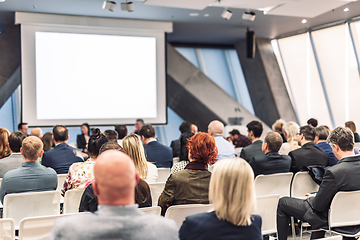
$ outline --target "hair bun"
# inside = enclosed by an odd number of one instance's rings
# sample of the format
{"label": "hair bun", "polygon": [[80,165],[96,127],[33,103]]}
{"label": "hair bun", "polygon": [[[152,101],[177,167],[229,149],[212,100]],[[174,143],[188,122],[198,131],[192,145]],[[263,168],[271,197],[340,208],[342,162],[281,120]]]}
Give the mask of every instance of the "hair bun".
{"label": "hair bun", "polygon": [[101,132],[99,128],[94,128],[92,131],[92,137],[97,138],[101,135]]}

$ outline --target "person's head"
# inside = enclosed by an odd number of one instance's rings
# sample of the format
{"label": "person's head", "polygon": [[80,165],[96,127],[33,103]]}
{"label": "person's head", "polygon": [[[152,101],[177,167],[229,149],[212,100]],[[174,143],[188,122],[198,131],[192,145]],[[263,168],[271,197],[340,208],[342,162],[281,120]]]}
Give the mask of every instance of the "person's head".
{"label": "person's head", "polygon": [[229,131],[230,137],[230,139],[233,141],[239,137],[240,136],[240,132],[236,129],[233,129],[230,133]]}
{"label": "person's head", "polygon": [[101,146],[101,147],[99,151],[99,155],[108,150],[117,150],[123,152],[124,152],[122,147],[116,142],[107,142],[105,143]]}
{"label": "person's head", "polygon": [[278,119],[272,126],[273,131],[280,133],[282,133],[283,129],[283,126],[287,123],[284,120],[280,119]]}
{"label": "person's head", "polygon": [[345,123],[345,127],[349,128],[353,133],[356,133],[357,131],[355,122],[351,121],[349,121]]}
{"label": "person's head", "polygon": [[326,141],[330,133],[330,132],[327,126],[321,125],[323,126],[316,127],[315,130],[316,134],[314,142],[315,143]]}
{"label": "person's head", "polygon": [[224,124],[221,122],[217,120],[213,120],[215,121],[210,122],[208,126],[208,132],[211,136],[215,137],[218,136],[222,136],[223,134],[224,128]]}
{"label": "person's head", "polygon": [[142,119],[137,119],[135,123],[135,128],[136,130],[140,130],[141,128],[144,124],[144,120]]}
{"label": "person's head", "polygon": [[186,121],[182,123],[179,127],[179,129],[181,133],[182,134],[186,132],[191,132],[192,124],[190,122]]}
{"label": "person's head", "polygon": [[191,128],[191,132],[195,133],[194,134],[198,133],[198,127],[194,124],[192,124]]}
{"label": "person's head", "polygon": [[245,226],[251,224],[251,215],[255,208],[256,204],[254,185],[254,174],[252,169],[246,161],[240,158],[231,158],[229,159],[223,159],[217,163],[212,173],[209,186],[209,199],[213,206],[217,217],[221,220],[225,220],[237,226]]}
{"label": "person's head", "polygon": [[207,164],[213,164],[217,161],[218,151],[217,147],[216,146],[215,139],[211,136],[209,134],[200,132],[191,137],[188,141],[187,148],[188,146],[190,162],[191,161],[196,161],[203,162]]}
{"label": "person's head", "polygon": [[338,159],[342,159],[344,156],[353,155],[353,151],[355,143],[354,142],[354,136],[352,131],[348,128],[341,127],[337,127],[337,128],[330,132],[330,134],[327,139],[327,142],[329,142],[335,155]]}
{"label": "person's head", "polygon": [[147,125],[143,125],[139,131],[139,135],[141,136],[141,139],[144,145],[146,145],[149,140],[154,139],[156,138],[155,129],[149,124],[145,124]]}
{"label": "person's head", "polygon": [[24,139],[22,143],[22,147],[20,150],[20,151],[24,158],[24,161],[33,162],[38,161],[41,156],[42,156],[43,150],[43,144],[41,140],[37,137],[33,136],[29,136]]}
{"label": "person's head", "polygon": [[10,133],[7,129],[3,128],[0,128],[0,159],[9,156],[11,154],[11,150],[9,146],[9,139]]}
{"label": "person's head", "polygon": [[20,122],[18,125],[18,131],[19,131],[23,132],[26,137],[28,133],[28,124],[26,123]]}
{"label": "person's head", "polygon": [[23,133],[19,131],[14,131],[16,132],[11,133],[8,139],[10,148],[13,153],[20,153],[20,148],[21,150],[23,140],[27,137],[23,134]]}
{"label": "person's head", "polygon": [[283,140],[280,134],[276,132],[270,132],[266,134],[262,147],[262,150],[265,154],[269,152],[278,152],[282,146]]}
{"label": "person's head", "polygon": [[318,123],[317,119],[313,118],[310,118],[307,122],[308,125],[313,127],[317,127]]}
{"label": "person's head", "polygon": [[49,132],[46,132],[43,136],[42,141],[44,146],[43,147],[44,152],[46,152],[50,150],[54,147],[55,147],[55,144],[53,140],[53,133]]}
{"label": "person's head", "polygon": [[138,135],[136,134],[132,134],[125,137],[122,142],[123,149],[126,154],[133,160],[135,167],[141,179],[146,179],[148,172],[147,161],[145,155],[144,149],[141,141]]}
{"label": "person's head", "polygon": [[283,127],[283,131],[284,135],[287,140],[287,142],[296,141],[297,143],[297,135],[299,132],[300,128],[298,124],[294,122],[287,122]]}
{"label": "person's head", "polygon": [[118,137],[118,133],[114,130],[108,129],[104,131],[104,135],[105,135],[109,142],[117,142]]}
{"label": "person's head", "polygon": [[116,125],[115,128],[115,130],[118,134],[118,139],[123,139],[126,135],[127,137],[127,129],[126,125]]}
{"label": "person's head", "polygon": [[298,137],[298,142],[300,146],[303,146],[305,143],[310,142],[314,142],[316,134],[315,128],[309,125],[303,125],[305,126],[301,126],[300,129]]}
{"label": "person's head", "polygon": [[260,138],[261,135],[263,131],[263,124],[261,122],[254,120],[250,122],[246,125],[246,126],[248,130],[248,137],[253,141]]}
{"label": "person's head", "polygon": [[90,156],[93,160],[97,158],[99,154],[100,149],[104,143],[108,142],[108,140],[105,135],[101,133],[100,129],[96,128],[94,128],[92,132],[92,134],[89,139],[88,146],[87,146]]}
{"label": "person's head", "polygon": [[130,205],[135,203],[135,188],[139,178],[134,166],[133,162],[129,156],[117,150],[108,150],[99,155],[94,167],[94,176],[95,180],[92,185],[93,186],[94,194],[97,196],[99,205],[111,205],[115,206],[120,205]]}
{"label": "person's head", "polygon": [[194,133],[190,132],[186,132],[182,134],[181,133],[180,140],[180,155],[179,157],[180,161],[184,160],[189,161],[189,152],[187,147],[188,141],[193,135],[194,137]]}
{"label": "person's head", "polygon": [[31,131],[30,136],[34,136],[40,138],[40,140],[43,136],[43,133],[41,128],[35,127],[37,128],[33,128]]}
{"label": "person's head", "polygon": [[90,135],[90,127],[88,123],[83,123],[81,126],[81,131],[83,135],[91,136]]}
{"label": "person's head", "polygon": [[55,144],[65,142],[69,139],[68,130],[65,126],[61,125],[55,125],[53,128],[53,138],[55,142]]}

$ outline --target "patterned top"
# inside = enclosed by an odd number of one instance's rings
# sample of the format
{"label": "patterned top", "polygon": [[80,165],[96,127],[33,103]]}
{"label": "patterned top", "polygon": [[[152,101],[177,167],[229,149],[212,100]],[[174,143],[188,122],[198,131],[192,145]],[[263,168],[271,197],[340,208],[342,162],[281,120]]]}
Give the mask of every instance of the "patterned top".
{"label": "patterned top", "polygon": [[170,173],[172,174],[179,171],[184,170],[187,165],[190,161],[186,160],[183,160],[179,162],[174,164],[172,168],[171,167],[171,171]]}
{"label": "patterned top", "polygon": [[238,135],[240,136],[236,139],[234,139],[233,143],[235,146],[236,147],[245,147],[251,144],[251,140],[245,136],[243,135]]}
{"label": "patterned top", "polygon": [[64,195],[67,190],[80,188],[81,189],[85,189],[89,184],[93,182],[94,178],[93,170],[95,162],[96,161],[90,158],[88,160],[84,162],[80,162],[72,164],[69,169],[69,172],[64,182],[64,189],[61,191]]}

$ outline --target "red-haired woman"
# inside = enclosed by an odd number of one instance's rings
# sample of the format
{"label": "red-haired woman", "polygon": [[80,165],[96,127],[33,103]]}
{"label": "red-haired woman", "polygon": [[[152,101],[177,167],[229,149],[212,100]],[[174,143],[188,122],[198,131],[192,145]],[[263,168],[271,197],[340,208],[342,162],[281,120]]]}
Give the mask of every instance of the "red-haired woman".
{"label": "red-haired woman", "polygon": [[186,166],[184,170],[175,173],[170,176],[167,181],[164,190],[159,198],[158,204],[162,209],[162,215],[164,215],[168,207],[172,205],[191,204],[208,204],[209,202],[208,195],[210,178],[211,174],[207,169],[209,164],[213,164],[217,161],[218,150],[214,138],[206,133],[198,133],[188,140],[189,157],[190,163]]}

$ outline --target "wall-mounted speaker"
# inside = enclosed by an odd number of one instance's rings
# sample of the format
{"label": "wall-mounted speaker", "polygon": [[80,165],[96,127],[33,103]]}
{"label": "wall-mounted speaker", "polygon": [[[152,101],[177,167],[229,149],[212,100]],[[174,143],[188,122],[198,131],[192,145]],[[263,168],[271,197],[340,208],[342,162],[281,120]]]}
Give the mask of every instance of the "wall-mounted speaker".
{"label": "wall-mounted speaker", "polygon": [[255,56],[255,35],[254,31],[251,31],[247,30],[246,37],[246,44],[247,58],[254,58]]}

